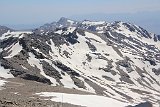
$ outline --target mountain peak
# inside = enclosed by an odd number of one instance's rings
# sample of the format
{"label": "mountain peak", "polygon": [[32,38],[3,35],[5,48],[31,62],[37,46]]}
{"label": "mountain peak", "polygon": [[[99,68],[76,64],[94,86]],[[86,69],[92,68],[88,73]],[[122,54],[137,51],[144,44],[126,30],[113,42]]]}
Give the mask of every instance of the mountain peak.
{"label": "mountain peak", "polygon": [[[26,79],[43,83],[51,84],[54,86],[60,86],[64,88],[66,87],[89,92],[91,93],[108,97],[116,101],[123,103],[134,105],[140,102],[144,102],[144,98],[155,104],[156,104],[160,98],[160,53],[160,45],[159,36],[157,36],[147,32],[146,30],[140,27],[133,24],[117,22],[113,23],[107,23],[104,21],[90,21],[86,20],[82,22],[75,21],[62,17],[59,21],[54,23],[46,24],[38,29],[39,33],[37,35],[34,30],[32,34],[29,33],[10,32],[3,34],[0,38],[0,76],[5,77],[8,71],[15,77]],[[120,107],[118,106],[112,106],[115,107]]]}
{"label": "mountain peak", "polygon": [[62,25],[66,27],[74,24],[76,21],[63,17],[61,17],[59,21],[57,23]]}
{"label": "mountain peak", "polygon": [[69,18],[63,17],[61,17],[58,22],[67,21],[68,19]]}
{"label": "mountain peak", "polygon": [[9,31],[14,31],[14,30],[5,26],[1,26],[0,24],[0,36],[3,34],[8,32]]}

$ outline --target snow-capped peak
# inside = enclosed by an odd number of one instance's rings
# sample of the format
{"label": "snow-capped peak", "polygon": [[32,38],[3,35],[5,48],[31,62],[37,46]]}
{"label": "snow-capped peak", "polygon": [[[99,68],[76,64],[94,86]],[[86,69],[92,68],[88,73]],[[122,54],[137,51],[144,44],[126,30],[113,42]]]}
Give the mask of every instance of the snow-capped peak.
{"label": "snow-capped peak", "polygon": [[87,25],[102,25],[106,24],[106,21],[95,21],[85,20],[81,23]]}
{"label": "snow-capped peak", "polygon": [[0,40],[0,59],[1,65],[4,69],[7,68],[14,76],[19,77],[25,79],[46,83],[50,85],[57,85],[69,88],[73,88],[108,97],[115,100],[125,103],[137,104],[137,103],[145,101],[145,99],[156,104],[160,98],[160,77],[160,42],[157,35],[157,42],[152,36],[156,36],[148,32],[144,29],[140,27],[130,23],[121,22],[107,23],[104,21],[97,22],[93,21],[86,21],[77,23],[76,26],[70,26],[70,24],[74,24],[73,21],[65,18],[62,18],[60,22],[56,22],[51,24],[47,24],[44,29],[41,27],[42,32],[40,32],[41,35],[37,34],[33,31],[32,33],[22,37],[11,32],[10,31],[11,35],[5,34],[1,37],[6,38]]}
{"label": "snow-capped peak", "polygon": [[3,34],[8,32],[9,31],[14,31],[14,30],[5,26],[0,26],[0,36]]}
{"label": "snow-capped peak", "polygon": [[72,20],[64,17],[63,17],[61,18],[60,19],[57,23],[61,26],[59,27],[66,27],[73,26],[77,24],[77,21]]}

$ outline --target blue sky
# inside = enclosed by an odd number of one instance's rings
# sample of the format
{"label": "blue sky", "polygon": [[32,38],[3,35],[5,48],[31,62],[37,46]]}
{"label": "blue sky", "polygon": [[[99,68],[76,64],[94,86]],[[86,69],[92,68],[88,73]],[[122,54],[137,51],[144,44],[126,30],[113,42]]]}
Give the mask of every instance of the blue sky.
{"label": "blue sky", "polygon": [[[130,21],[134,23],[139,24],[143,26],[147,21],[151,21],[153,25],[157,23],[157,20],[160,26],[160,19],[159,21],[160,13],[160,0],[0,0],[0,25],[10,25],[14,27],[22,25],[27,25],[31,27],[35,25],[39,25],[44,23],[56,21],[61,17],[68,17],[70,18],[82,20],[87,18],[90,19],[101,20],[112,21],[113,19],[117,20]],[[110,16],[105,18],[104,20],[104,16]],[[144,16],[143,18],[143,14],[145,14]]]}

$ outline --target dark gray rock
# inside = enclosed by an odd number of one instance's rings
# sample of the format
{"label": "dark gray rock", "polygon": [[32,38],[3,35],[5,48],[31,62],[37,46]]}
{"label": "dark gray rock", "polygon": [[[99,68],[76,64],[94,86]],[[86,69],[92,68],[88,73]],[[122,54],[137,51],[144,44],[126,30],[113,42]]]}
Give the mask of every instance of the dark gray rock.
{"label": "dark gray rock", "polygon": [[160,35],[157,35],[157,38],[160,42]]}
{"label": "dark gray rock", "polygon": [[43,69],[46,75],[50,76],[51,77],[55,78],[55,79],[58,83],[62,85],[62,82],[61,84],[60,79],[62,79],[62,78],[59,72],[54,68],[47,62],[45,61],[41,61]]}
{"label": "dark gray rock", "polygon": [[116,68],[119,72],[121,77],[120,80],[120,81],[125,82],[130,84],[134,84],[134,83],[130,78],[129,74],[128,74],[124,71],[121,69],[120,68],[118,64]]}
{"label": "dark gray rock", "polygon": [[121,60],[116,63],[121,66],[126,68],[129,67],[130,67],[130,65],[128,61],[124,60]]}
{"label": "dark gray rock", "polygon": [[148,32],[146,32],[148,31],[142,28],[143,27],[139,27],[141,31],[138,31],[146,38],[152,38]]}
{"label": "dark gray rock", "polygon": [[52,63],[59,68],[64,72],[65,72],[71,76],[75,76],[80,77],[80,74],[73,70],[69,67],[68,67],[62,63],[58,61],[56,61]]}
{"label": "dark gray rock", "polygon": [[13,76],[16,77],[24,74],[25,73],[27,72],[20,70],[11,69],[10,71]]}
{"label": "dark gray rock", "polygon": [[76,34],[77,33],[70,33],[66,35],[62,35],[65,37],[66,41],[67,41],[72,44],[79,43],[78,39],[77,41],[78,37]]}
{"label": "dark gray rock", "polygon": [[61,45],[65,44],[69,45],[66,41],[66,40],[62,35],[56,34],[52,32],[52,33],[47,34],[50,35],[53,42],[54,42],[55,46],[59,47]]}
{"label": "dark gray rock", "polygon": [[[63,27],[76,26],[77,26],[78,21],[76,21],[63,17],[61,17],[59,21],[58,20],[57,24],[62,26]],[[73,23],[70,23],[71,20]]]}
{"label": "dark gray rock", "polygon": [[124,60],[120,60],[117,62],[115,63],[120,66],[125,67],[128,72],[129,73],[133,71],[133,70],[130,63],[132,61],[127,57],[125,57]]}
{"label": "dark gray rock", "polygon": [[78,29],[77,27],[76,32],[83,36],[85,36],[85,31],[79,28]]}
{"label": "dark gray rock", "polygon": [[135,28],[129,24],[127,23],[123,23],[123,25],[127,27],[131,32],[135,32]]}
{"label": "dark gray rock", "polygon": [[89,42],[87,40],[86,42],[89,48],[92,52],[95,52],[97,50],[95,46]]}
{"label": "dark gray rock", "polygon": [[68,72],[66,71],[71,71],[73,70],[62,63],[58,61],[56,61],[52,63],[54,63],[54,65],[55,65],[62,70]]}
{"label": "dark gray rock", "polygon": [[41,50],[39,51],[46,55],[49,55],[49,51],[51,51],[51,47],[47,44],[46,45],[46,40],[44,40],[49,38],[44,38],[40,36],[32,34],[31,35],[27,35],[27,36],[20,39],[19,40],[20,45],[22,45],[23,49],[27,51],[28,52],[32,52],[36,57],[41,59],[42,58],[43,60],[44,56],[42,54],[35,51],[34,52],[33,46],[36,50],[37,49]]}
{"label": "dark gray rock", "polygon": [[20,77],[27,80],[31,80],[44,83],[51,85],[52,84],[50,80],[46,78],[39,75],[39,76],[35,74],[31,74],[25,73],[22,75],[20,75]]}
{"label": "dark gray rock", "polygon": [[160,68],[157,69],[153,68],[152,71],[153,72],[157,75],[160,75]]}
{"label": "dark gray rock", "polygon": [[116,81],[110,77],[103,75],[102,77],[109,81]]}
{"label": "dark gray rock", "polygon": [[83,81],[79,79],[74,76],[71,76],[71,78],[74,82],[75,85],[80,88],[86,89],[86,86],[85,86]]}
{"label": "dark gray rock", "polygon": [[157,65],[155,60],[150,58],[145,58],[144,60],[149,62],[151,65],[156,66]]}
{"label": "dark gray rock", "polygon": [[71,58],[70,57],[71,54],[65,50],[63,52],[63,56],[64,54],[67,58]]}
{"label": "dark gray rock", "polygon": [[[74,27],[78,26],[79,22],[77,21],[72,20],[68,19],[69,18],[61,17],[63,18],[59,18],[61,19],[57,22],[48,23],[43,25],[38,28],[37,28],[32,31],[36,34],[42,35],[46,33],[46,32],[50,33],[55,31],[59,29],[59,28],[70,27],[70,26]],[[74,22],[72,23],[70,23],[70,21]]]}
{"label": "dark gray rock", "polygon": [[90,62],[91,62],[92,58],[89,54],[86,54],[87,58],[87,61]]}
{"label": "dark gray rock", "polygon": [[12,44],[17,42],[18,40],[18,38],[10,37],[9,38],[4,40],[0,42],[0,48],[5,48],[11,46]]}
{"label": "dark gray rock", "polygon": [[159,60],[160,62],[160,54],[159,53],[155,55],[156,60]]}
{"label": "dark gray rock", "polygon": [[12,63],[7,60],[7,59],[2,58],[0,59],[1,65],[2,67],[3,65],[4,69],[13,69],[13,67]]}
{"label": "dark gray rock", "polygon": [[153,107],[152,103],[150,102],[143,102],[145,103],[141,103],[135,106],[126,106],[129,107]]}
{"label": "dark gray rock", "polygon": [[120,57],[123,57],[122,53],[119,51],[120,48],[113,46],[112,47]]}
{"label": "dark gray rock", "polygon": [[155,34],[154,36],[154,41],[157,42],[158,40],[157,36]]}
{"label": "dark gray rock", "polygon": [[103,92],[106,90],[106,89],[98,85],[90,80],[86,78],[84,78],[85,82],[91,86],[96,92],[97,94],[101,95],[105,95],[107,94]]}

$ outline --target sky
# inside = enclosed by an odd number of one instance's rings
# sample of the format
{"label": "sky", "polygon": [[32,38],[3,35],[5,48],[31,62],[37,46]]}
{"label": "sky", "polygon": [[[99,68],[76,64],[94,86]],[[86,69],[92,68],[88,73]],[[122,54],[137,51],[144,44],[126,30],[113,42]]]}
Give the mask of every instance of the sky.
{"label": "sky", "polygon": [[139,25],[143,26],[153,32],[159,33],[160,34],[159,28],[160,24],[160,0],[0,0],[0,25],[6,25],[19,29],[27,28],[32,27],[30,28],[35,27],[45,23],[49,23],[60,19],[60,17],[64,17],[71,18],[77,20],[82,20],[86,19],[90,20],[105,20],[109,22],[119,20],[135,23]]}

